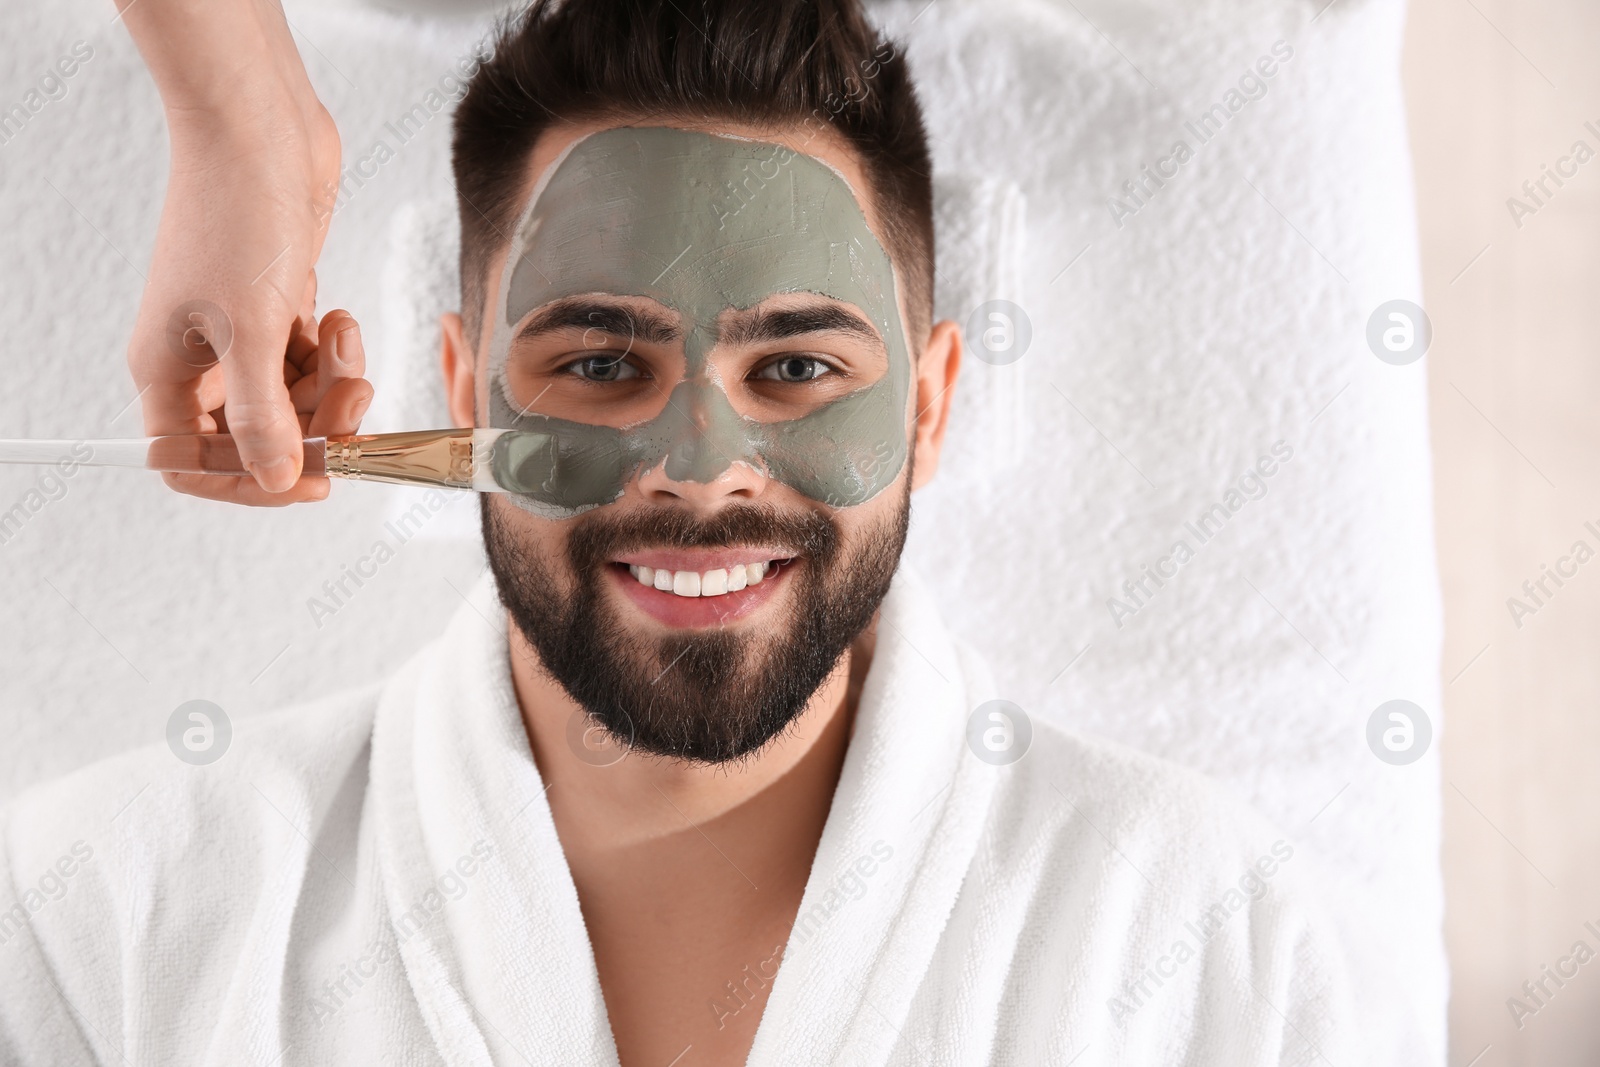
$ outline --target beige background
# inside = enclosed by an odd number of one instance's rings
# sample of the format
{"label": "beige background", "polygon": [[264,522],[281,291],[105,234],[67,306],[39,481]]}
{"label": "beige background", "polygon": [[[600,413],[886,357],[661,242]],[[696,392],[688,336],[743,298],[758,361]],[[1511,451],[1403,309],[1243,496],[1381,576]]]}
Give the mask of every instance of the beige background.
{"label": "beige background", "polygon": [[[1517,626],[1506,602],[1581,539],[1599,552],[1600,506],[1600,371],[1593,338],[1600,286],[1600,157],[1586,163],[1517,227],[1506,202],[1581,141],[1600,152],[1600,7],[1591,0],[1412,0],[1404,64],[1415,158],[1427,307],[1435,329],[1430,372],[1439,546],[1445,602],[1444,861],[1447,890],[1447,937],[1453,963],[1450,1064],[1557,1066],[1600,1063],[1600,958],[1591,960],[1539,1005],[1520,989],[1583,942],[1599,953],[1600,902],[1600,557],[1590,560]],[[1506,999],[1515,996],[1537,1011],[1515,1023]]]}

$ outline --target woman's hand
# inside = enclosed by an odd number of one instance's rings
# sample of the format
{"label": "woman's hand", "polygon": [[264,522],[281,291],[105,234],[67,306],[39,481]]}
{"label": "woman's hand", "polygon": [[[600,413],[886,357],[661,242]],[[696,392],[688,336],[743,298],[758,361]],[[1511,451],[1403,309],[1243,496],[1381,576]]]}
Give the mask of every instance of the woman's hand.
{"label": "woman's hand", "polygon": [[[314,268],[331,218],[339,181],[339,141],[332,119],[315,96],[277,0],[117,0],[163,98],[172,146],[169,182],[149,273],[127,359],[141,398],[148,435],[229,431],[254,479],[171,475],[167,481],[182,492],[245,504],[283,504],[327,496],[326,478],[300,478],[301,436],[308,432],[352,432],[371,397],[353,319],[341,312],[328,314],[316,330]],[[349,346],[355,355],[342,363],[333,358]]]}
{"label": "woman's hand", "polygon": [[[294,415],[294,428],[290,436],[298,456],[303,438],[355,434],[373,396],[373,386],[364,378],[365,358],[358,324],[348,312],[334,309],[320,320],[298,320],[283,360],[283,379]],[[327,497],[330,481],[322,475],[301,475],[288,492],[268,493],[250,477],[167,473],[162,476],[174,488],[193,495],[251,505],[274,506]],[[221,366],[214,366],[199,378],[195,393],[203,407],[221,408],[225,377]],[[227,432],[239,437],[224,408],[203,416],[188,433]]]}

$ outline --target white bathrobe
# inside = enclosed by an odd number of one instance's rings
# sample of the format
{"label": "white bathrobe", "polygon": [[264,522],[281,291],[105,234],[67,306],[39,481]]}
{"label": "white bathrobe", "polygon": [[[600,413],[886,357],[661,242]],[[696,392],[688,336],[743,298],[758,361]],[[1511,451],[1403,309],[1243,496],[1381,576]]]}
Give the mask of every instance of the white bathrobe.
{"label": "white bathrobe", "polygon": [[[23,795],[3,812],[0,911],[0,1063],[177,1065],[482,1064],[616,1065],[617,1058],[582,914],[511,689],[504,614],[487,579],[439,637],[382,684],[239,724],[226,755],[209,766],[187,766],[162,745],[113,759]],[[889,595],[838,788],[749,1059],[750,1064],[821,1064],[1368,1065],[1343,972],[1305,884],[1310,859],[1198,776],[1034,721],[1031,746],[1018,763],[993,767],[967,748],[968,715],[994,694],[982,665],[944,631],[927,592],[903,569]],[[738,1007],[738,988],[721,991],[727,1011]]]}

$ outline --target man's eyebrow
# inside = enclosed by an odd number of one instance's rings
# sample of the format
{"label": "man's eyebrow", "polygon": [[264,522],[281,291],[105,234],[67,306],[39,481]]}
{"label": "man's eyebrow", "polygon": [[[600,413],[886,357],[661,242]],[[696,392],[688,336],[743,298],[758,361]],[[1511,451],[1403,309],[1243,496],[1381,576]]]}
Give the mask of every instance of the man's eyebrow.
{"label": "man's eyebrow", "polygon": [[824,332],[844,332],[854,334],[881,347],[884,343],[883,338],[864,318],[836,305],[827,304],[803,308],[759,311],[752,315],[739,317],[719,329],[718,343],[733,346],[744,346],[783,340],[808,334]]}
{"label": "man's eyebrow", "polygon": [[681,338],[681,330],[670,318],[651,310],[633,309],[619,304],[587,298],[578,297],[557,300],[543,307],[530,318],[517,333],[516,340],[520,341],[563,329],[594,330],[651,344],[668,345]]}

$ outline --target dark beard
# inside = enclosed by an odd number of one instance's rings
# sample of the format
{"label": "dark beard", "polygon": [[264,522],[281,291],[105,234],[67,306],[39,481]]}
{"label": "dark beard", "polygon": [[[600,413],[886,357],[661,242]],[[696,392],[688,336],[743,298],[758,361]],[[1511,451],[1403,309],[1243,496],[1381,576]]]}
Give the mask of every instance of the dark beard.
{"label": "dark beard", "polygon": [[[506,611],[539,656],[544,670],[616,741],[644,753],[710,764],[735,761],[753,754],[793,722],[857,636],[868,626],[889,588],[909,529],[909,476],[899,509],[889,520],[863,531],[859,547],[847,553],[835,523],[819,512],[786,513],[764,505],[729,504],[705,521],[677,508],[661,507],[644,514],[610,516],[602,508],[570,520],[566,566],[576,589],[564,597],[549,563],[524,550],[483,495],[480,503],[486,552]],[[601,589],[616,556],[645,548],[690,548],[773,543],[790,546],[804,563],[787,573],[791,606],[771,627],[746,634],[711,628],[660,638],[645,638],[629,632]]]}

